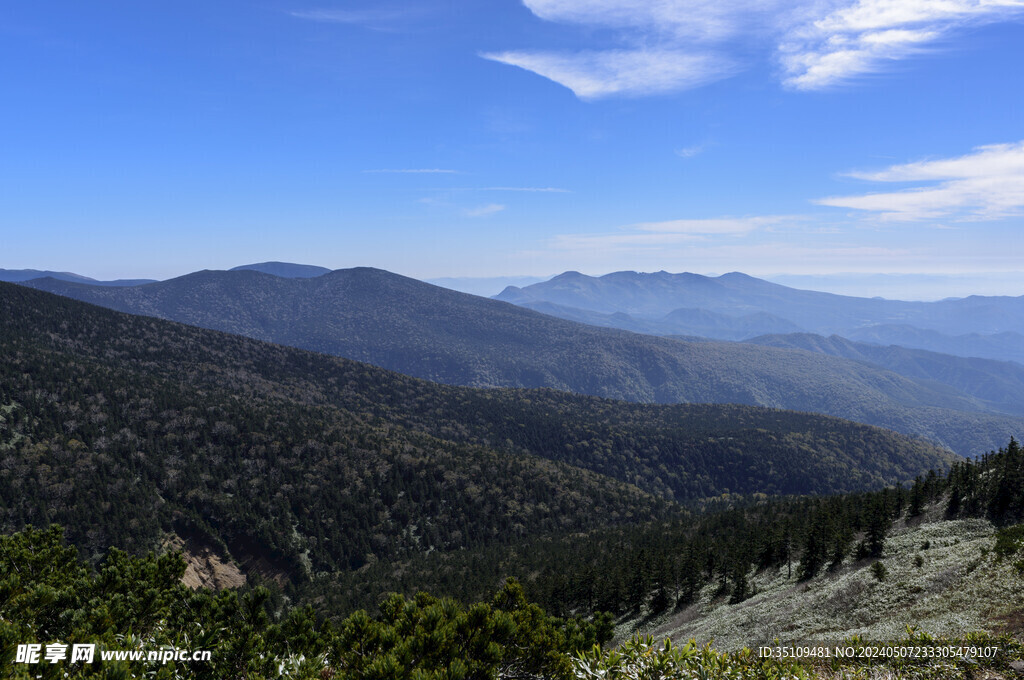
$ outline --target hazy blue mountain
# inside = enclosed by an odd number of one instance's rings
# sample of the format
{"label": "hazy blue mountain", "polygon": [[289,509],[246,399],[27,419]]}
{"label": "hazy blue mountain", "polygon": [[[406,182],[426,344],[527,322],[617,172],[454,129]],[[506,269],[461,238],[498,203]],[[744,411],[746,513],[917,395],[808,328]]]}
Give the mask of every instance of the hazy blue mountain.
{"label": "hazy blue mountain", "polygon": [[627,330],[640,333],[668,336],[685,336],[704,337],[725,340],[741,340],[761,334],[799,332],[799,328],[787,320],[765,313],[756,313],[734,316],[698,309],[678,309],[658,319],[650,319],[619,312],[611,314],[564,306],[549,302],[525,302],[521,306],[564,319],[592,325]]}
{"label": "hazy blue mountain", "polygon": [[[825,335],[837,334],[866,341],[875,333],[880,341],[888,343],[882,336],[895,333],[889,327],[903,328],[900,344],[962,355],[984,350],[987,357],[1016,360],[1024,350],[1009,337],[1003,341],[991,337],[1003,333],[1024,334],[1024,297],[992,297],[974,296],[930,302],[912,302],[874,298],[860,298],[791,288],[738,273],[712,277],[690,274],[618,272],[595,278],[575,272],[567,272],[548,281],[521,288],[509,287],[495,298],[531,308],[543,303],[558,305],[550,313],[569,316],[564,310],[583,310],[607,315],[626,314],[634,326],[639,322],[657,322],[652,328],[662,328],[666,319],[675,321],[681,326],[670,333],[702,334],[721,339],[737,339],[742,332],[750,331],[750,336],[801,331]],[[967,332],[979,335],[968,342],[943,337]],[[789,330],[781,331],[778,325],[789,323]],[[745,320],[737,329],[736,318]],[[607,320],[623,319],[609,316]]]}
{"label": "hazy blue mountain", "polygon": [[1024,364],[1024,333],[1009,331],[990,334],[971,333],[950,335],[906,325],[896,325],[882,324],[848,331],[845,335],[852,340],[883,345],[899,345],[966,357],[976,357],[1012,361]]}
{"label": "hazy blue mountain", "polygon": [[424,279],[424,282],[466,293],[488,297],[492,297],[509,286],[525,286],[548,280],[551,277],[521,276],[507,276],[503,277],[447,277]]}
{"label": "hazy blue mountain", "polygon": [[377,269],[338,270],[313,279],[286,279],[252,271],[203,271],[156,284],[125,288],[103,288],[43,278],[26,284],[126,312],[154,316],[363,361],[438,382],[471,386],[544,387],[640,402],[680,403],[687,402],[751,404],[834,415],[931,438],[967,456],[992,449],[1024,430],[1024,420],[990,412],[985,403],[945,385],[913,379],[852,360],[800,351],[722,342],[685,342],[574,323],[505,303],[451,291]]}
{"label": "hazy blue mountain", "polygon": [[673,328],[672,334],[686,334],[721,338],[731,340],[741,340],[769,329],[773,333],[788,333],[800,331],[798,327],[788,320],[766,312],[756,312],[734,316],[702,309],[682,308],[671,312],[661,319],[661,323]]}
{"label": "hazy blue mountain", "polygon": [[1024,272],[992,272],[983,273],[957,274],[923,273],[842,273],[820,274],[784,274],[768,275],[761,277],[772,282],[795,288],[823,291],[844,295],[860,297],[878,297],[903,300],[939,300],[949,298],[960,298],[970,295],[1004,295],[1024,291]]}
{"label": "hazy blue mountain", "polygon": [[0,269],[0,281],[18,283],[40,278],[50,277],[59,280],[83,283],[100,286],[131,286],[154,282],[156,279],[124,279],[101,281],[70,272],[59,272],[30,269],[12,270]]}
{"label": "hazy blue mountain", "polygon": [[243,271],[247,270],[256,271],[284,278],[314,278],[330,272],[332,270],[319,266],[272,261],[260,263],[250,264],[234,267],[229,271]]}
{"label": "hazy blue mountain", "polygon": [[887,346],[852,341],[835,335],[828,337],[811,334],[762,335],[745,341],[753,344],[811,351],[869,363],[909,377],[939,382],[952,387],[963,393],[982,400],[990,409],[1016,415],[1024,415],[1024,366],[1014,362],[964,357],[893,345]]}

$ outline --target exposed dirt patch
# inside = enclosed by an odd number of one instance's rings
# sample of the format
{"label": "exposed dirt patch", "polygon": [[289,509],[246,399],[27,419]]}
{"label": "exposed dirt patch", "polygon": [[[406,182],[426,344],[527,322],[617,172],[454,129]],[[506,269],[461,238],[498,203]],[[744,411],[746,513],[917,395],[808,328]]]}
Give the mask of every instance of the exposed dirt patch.
{"label": "exposed dirt patch", "polygon": [[231,563],[227,557],[219,555],[213,547],[201,543],[193,539],[183,539],[174,533],[165,543],[164,549],[181,551],[188,565],[181,581],[192,589],[204,588],[218,589],[242,587],[246,582],[246,576],[235,564]]}
{"label": "exposed dirt patch", "polygon": [[999,626],[999,632],[1012,635],[1018,638],[1024,637],[1024,609],[1019,608],[1011,611],[1005,614],[994,617]]}
{"label": "exposed dirt patch", "polygon": [[264,558],[242,554],[239,558],[243,567],[247,573],[254,574],[265,580],[272,581],[283,587],[289,580],[287,573]]}

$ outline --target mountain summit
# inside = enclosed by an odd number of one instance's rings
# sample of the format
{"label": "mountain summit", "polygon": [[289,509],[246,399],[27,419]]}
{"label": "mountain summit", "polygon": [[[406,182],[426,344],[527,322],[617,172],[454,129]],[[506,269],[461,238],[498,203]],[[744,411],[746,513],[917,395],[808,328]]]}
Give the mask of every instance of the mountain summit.
{"label": "mountain summit", "polygon": [[[742,340],[764,334],[806,332],[827,336],[834,335],[870,342],[876,337],[881,342],[956,354],[1019,361],[1024,359],[1019,347],[1024,339],[1024,297],[997,297],[975,296],[931,302],[921,302],[855,297],[791,288],[737,272],[711,277],[690,273],[642,273],[623,271],[595,277],[569,271],[548,281],[519,288],[508,287],[494,298],[576,321],[661,335],[692,335],[729,340]],[[966,332],[977,336],[960,338]]]}
{"label": "mountain summit", "polygon": [[314,278],[328,273],[332,270],[320,266],[272,261],[243,265],[232,268],[230,271],[236,271],[253,270],[283,278]]}

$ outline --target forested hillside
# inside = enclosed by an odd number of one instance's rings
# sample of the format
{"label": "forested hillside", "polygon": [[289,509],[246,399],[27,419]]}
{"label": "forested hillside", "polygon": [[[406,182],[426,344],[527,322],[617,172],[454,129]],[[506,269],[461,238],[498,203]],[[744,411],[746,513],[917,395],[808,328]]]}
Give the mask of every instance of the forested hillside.
{"label": "forested hillside", "polygon": [[[0,667],[15,677],[139,677],[140,664],[120,661],[36,665],[13,664],[15,644],[86,640],[102,649],[210,649],[210,661],[165,663],[146,677],[262,677],[438,680],[456,678],[636,678],[736,677],[754,679],[851,677],[1004,678],[1021,668],[1021,590],[1002,582],[1003,599],[981,603],[988,625],[1013,635],[958,629],[948,637],[912,627],[891,636],[832,640],[819,614],[807,606],[850,607],[840,625],[853,628],[878,615],[856,604],[858,594],[875,602],[875,588],[889,597],[886,625],[921,598],[933,610],[958,598],[949,585],[1020,578],[1024,564],[1024,510],[1024,453],[1013,439],[1008,446],[978,462],[959,463],[948,476],[929,474],[909,488],[820,499],[787,499],[755,503],[695,518],[628,530],[614,529],[503,548],[424,556],[420,564],[397,562],[349,574],[361,592],[399,585],[405,577],[446,590],[459,587],[458,602],[421,593],[409,598],[396,593],[379,600],[374,612],[351,611],[338,582],[308,581],[303,595],[319,607],[291,606],[264,586],[244,592],[188,591],[179,581],[186,564],[176,555],[133,557],[112,549],[95,572],[62,542],[59,527],[0,537]],[[614,651],[590,646],[613,636],[612,617],[593,608],[605,606],[633,622],[701,624],[697,598],[721,620],[732,614],[746,626],[741,645],[837,644],[856,651],[847,658],[809,654],[776,660],[745,649],[728,654],[694,644],[654,645],[651,639],[633,638]],[[912,549],[912,565],[893,562],[891,533],[896,519],[907,525],[937,510],[949,519],[985,518],[1000,527],[969,565],[943,566],[945,551],[960,542],[967,521],[943,522],[962,533],[942,533],[937,525],[909,536],[936,538]],[[784,622],[812,619],[811,627],[779,629],[772,602],[756,591],[765,576],[786,582]],[[517,570],[531,575],[525,592],[514,579],[496,589],[481,585],[496,574]],[[531,590],[559,609],[585,615],[555,618],[528,600]],[[808,591],[829,593],[827,572],[844,572],[845,592],[808,597]],[[682,615],[668,620],[661,614],[675,610]],[[914,573],[926,575],[920,586],[913,582]]]}
{"label": "forested hillside", "polygon": [[668,511],[670,503],[726,493],[826,493],[898,482],[951,463],[954,457],[928,444],[874,428],[832,418],[745,407],[635,405],[545,391],[492,391],[440,386],[354,362],[158,320],[122,314],[13,285],[0,286],[0,377],[3,525],[8,530],[57,521],[67,525],[70,539],[94,553],[112,545],[138,550],[152,547],[166,531],[197,537],[239,558],[297,578],[322,570],[346,569],[421,551],[481,546],[552,532],[577,531],[657,517]]}
{"label": "forested hillside", "polygon": [[309,279],[286,279],[254,271],[201,272],[150,285],[114,289],[40,279],[30,285],[127,312],[149,315],[359,360],[438,382],[471,386],[544,387],[637,402],[676,403],[738,403],[829,414],[932,439],[963,455],[976,455],[996,447],[1024,428],[1024,418],[986,412],[987,404],[946,385],[909,378],[847,359],[755,346],[713,342],[691,343],[569,322],[504,303],[450,291],[376,269],[340,270]]}
{"label": "forested hillside", "polygon": [[[583,534],[544,537],[514,545],[420,556],[390,564],[377,564],[363,573],[326,576],[303,585],[308,597],[325,598],[324,612],[342,611],[355,607],[375,607],[364,584],[374,583],[373,592],[413,592],[417,589],[472,598],[484,597],[492,584],[509,575],[521,578],[528,596],[556,614],[607,611],[624,620],[648,622],[672,612],[691,611],[679,619],[684,622],[700,615],[688,609],[700,599],[734,607],[758,593],[754,581],[778,575],[783,602],[796,596],[786,591],[819,578],[832,578],[841,571],[859,572],[892,553],[887,546],[898,521],[902,527],[967,520],[984,520],[995,525],[995,545],[986,546],[983,554],[968,554],[927,579],[923,586],[905,583],[900,594],[904,607],[929,596],[936,610],[955,595],[945,588],[956,579],[965,578],[989,555],[1009,565],[1010,590],[1019,594],[978,604],[993,627],[1001,615],[1016,634],[1024,634],[1024,601],[1019,596],[1024,570],[1024,470],[1024,449],[1015,441],[976,462],[958,462],[947,475],[933,472],[919,477],[911,486],[827,497],[723,499],[704,507],[703,513],[651,522],[638,526],[598,529]],[[963,538],[952,525],[935,548],[954,545]],[[900,560],[919,566],[933,554],[901,555]],[[757,622],[760,612],[756,607],[744,609],[744,618]],[[746,639],[743,644],[771,644],[771,634],[765,639]],[[776,630],[790,643],[802,639]],[[793,611],[790,618],[813,614]],[[856,610],[856,593],[848,606]]]}

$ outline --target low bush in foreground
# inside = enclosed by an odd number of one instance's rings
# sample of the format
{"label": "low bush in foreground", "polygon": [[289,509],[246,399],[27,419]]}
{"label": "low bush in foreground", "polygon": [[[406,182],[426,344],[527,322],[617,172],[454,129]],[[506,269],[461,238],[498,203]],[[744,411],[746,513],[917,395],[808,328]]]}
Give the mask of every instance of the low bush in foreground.
{"label": "low bush in foreground", "polygon": [[[490,601],[467,606],[421,593],[410,600],[394,594],[383,602],[378,618],[359,610],[336,625],[317,618],[309,605],[275,613],[270,605],[270,592],[260,586],[247,592],[191,590],[179,582],[186,566],[180,555],[133,557],[114,549],[95,571],[80,563],[75,548],[64,545],[62,530],[57,526],[0,537],[0,678],[211,678],[313,678],[321,680],[472,680],[490,678],[570,678],[572,653],[607,641],[612,629],[606,616],[594,621],[550,617],[539,607],[527,602],[518,583],[509,579]],[[158,653],[209,651],[211,659],[155,661],[101,658],[106,651]],[[75,645],[95,646],[93,660],[75,659]],[[34,650],[34,663],[24,662],[28,651]]]}

